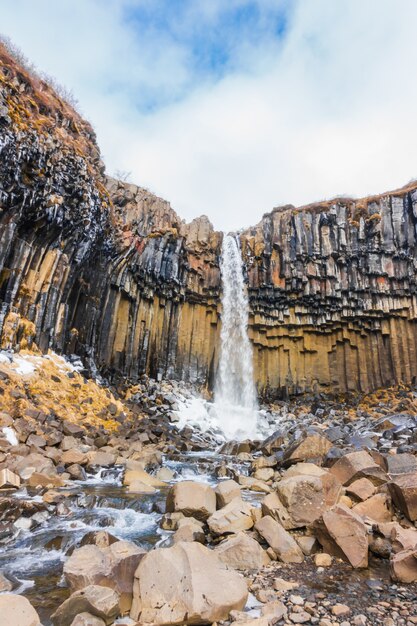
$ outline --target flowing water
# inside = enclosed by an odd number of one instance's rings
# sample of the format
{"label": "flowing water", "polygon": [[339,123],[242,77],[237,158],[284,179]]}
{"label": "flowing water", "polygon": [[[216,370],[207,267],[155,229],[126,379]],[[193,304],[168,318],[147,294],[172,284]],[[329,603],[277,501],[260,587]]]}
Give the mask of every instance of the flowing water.
{"label": "flowing water", "polygon": [[249,302],[244,277],[244,270],[238,237],[224,234],[220,264],[222,289],[222,323],[220,337],[220,355],[216,382],[214,403],[208,402],[199,397],[194,396],[179,402],[180,408],[178,412],[179,426],[190,425],[197,429],[212,432],[219,439],[249,439],[263,438],[271,432],[271,427],[268,423],[263,412],[258,410],[257,396],[254,382],[253,359],[252,347],[248,335]]}
{"label": "flowing water", "polygon": [[250,343],[247,330],[248,326],[249,303],[244,280],[242,259],[237,237],[230,235],[225,235],[223,239],[221,263],[220,264],[222,283],[222,310],[221,347],[219,365],[215,394],[215,407],[221,421],[222,431],[233,436],[243,435],[249,437],[255,435],[257,418],[256,413],[257,407],[256,392],[254,383],[252,347]]}
{"label": "flowing water", "polygon": [[[44,626],[51,626],[50,615],[70,594],[62,575],[63,565],[73,549],[79,546],[83,537],[90,531],[105,530],[120,539],[132,541],[147,550],[170,541],[172,533],[161,529],[159,524],[165,503],[168,485],[150,496],[131,493],[122,485],[123,467],[117,466],[109,470],[102,469],[95,475],[90,475],[86,481],[75,481],[68,487],[57,490],[64,495],[65,506],[60,514],[39,516],[37,525],[30,529],[20,528],[10,540],[0,538],[0,571],[14,581],[14,591],[27,597],[37,610]],[[240,473],[248,474],[248,463],[236,461],[230,457],[209,451],[199,453],[179,453],[165,460],[164,465],[174,472],[172,483],[183,480],[192,480],[214,485],[219,481],[214,474],[214,467],[223,460]],[[23,488],[10,494],[15,498],[42,507],[42,497],[34,490]],[[251,501],[257,500],[257,495],[249,492],[244,496]]]}

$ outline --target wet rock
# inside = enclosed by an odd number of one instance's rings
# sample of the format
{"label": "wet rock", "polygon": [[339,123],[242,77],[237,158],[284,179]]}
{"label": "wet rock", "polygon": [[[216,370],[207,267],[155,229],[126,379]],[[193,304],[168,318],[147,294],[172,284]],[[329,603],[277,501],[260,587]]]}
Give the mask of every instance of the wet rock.
{"label": "wet rock", "polygon": [[5,576],[0,572],[0,593],[8,592],[13,590],[13,583]]}
{"label": "wet rock", "polygon": [[413,521],[417,521],[417,473],[411,474],[404,474],[396,476],[395,480],[389,483],[389,486],[393,500],[396,505],[409,520]]}
{"label": "wet rock", "polygon": [[231,610],[242,610],[245,605],[248,594],[244,580],[232,570],[227,570],[214,553],[198,543],[180,543],[173,547],[166,549],[157,549],[150,552],[143,558],[135,574],[134,597],[130,617],[143,623],[172,624],[205,624],[227,619]]}
{"label": "wet rock", "polygon": [[166,512],[181,512],[188,517],[193,517],[202,521],[207,520],[216,510],[216,495],[213,489],[208,485],[203,484],[190,481],[183,481],[172,486],[169,490],[166,501]]}
{"label": "wet rock", "polygon": [[174,476],[174,472],[173,472],[167,467],[161,467],[156,473],[155,477],[159,480],[165,483],[170,481],[173,480]]}
{"label": "wet rock", "polygon": [[236,533],[240,531],[251,529],[255,523],[252,514],[252,508],[250,504],[238,498],[234,498],[229,504],[215,512],[208,518],[207,523],[211,532],[216,535],[221,535],[229,533]]}
{"label": "wet rock", "polygon": [[216,497],[217,508],[220,509],[230,503],[233,499],[237,498],[241,498],[241,487],[236,481],[232,480],[226,480],[219,483],[215,489]]}
{"label": "wet rock", "polygon": [[132,596],[133,575],[137,567],[146,552],[131,542],[125,541],[109,542],[109,546],[100,548],[96,545],[85,545],[75,550],[66,562],[63,569],[65,578],[72,591],[80,590],[90,585],[99,585],[109,587],[117,591],[119,595],[119,603],[122,611],[126,611],[130,608]]}
{"label": "wet rock", "polygon": [[111,575],[111,560],[109,556],[106,552],[95,545],[86,545],[75,550],[65,563],[63,570],[65,578],[70,588],[74,591],[81,589],[90,585],[102,585]]}
{"label": "wet rock", "polygon": [[304,556],[300,547],[287,531],[275,520],[268,516],[266,516],[256,523],[255,528],[258,533],[262,536],[275,553],[280,560],[286,563],[300,563],[304,560]]}
{"label": "wet rock", "polygon": [[40,626],[40,620],[38,614],[27,599],[19,595],[6,593],[0,595],[0,626]]}
{"label": "wet rock", "polygon": [[62,604],[58,608],[51,616],[54,626],[71,626],[75,617],[82,613],[89,613],[100,618],[105,622],[106,626],[111,625],[120,612],[119,603],[119,595],[111,588],[95,585],[90,585],[81,590],[75,592]]}
{"label": "wet rock", "polygon": [[136,484],[146,485],[153,488],[157,489],[168,485],[162,481],[143,470],[135,469],[137,470],[126,470],[123,480],[123,484],[129,486]]}
{"label": "wet rock", "polygon": [[320,519],[316,520],[312,526],[313,531],[326,552],[339,558],[346,560],[355,568],[365,568],[368,564],[368,543],[366,527],[361,518],[343,505],[335,505],[333,508],[325,512]]}
{"label": "wet rock", "polygon": [[106,548],[120,540],[118,540],[114,535],[112,535],[106,531],[91,531],[84,535],[81,541],[81,546],[90,545],[94,545],[101,549]]}
{"label": "wet rock", "polygon": [[161,528],[165,530],[174,531],[178,529],[179,521],[185,517],[182,512],[176,512],[174,513],[166,513],[162,516],[160,524]]}
{"label": "wet rock", "polygon": [[270,559],[265,550],[264,551],[257,541],[244,532],[239,532],[234,536],[223,541],[215,549],[215,553],[224,564],[231,568],[239,570],[257,570],[264,566],[269,564]]}

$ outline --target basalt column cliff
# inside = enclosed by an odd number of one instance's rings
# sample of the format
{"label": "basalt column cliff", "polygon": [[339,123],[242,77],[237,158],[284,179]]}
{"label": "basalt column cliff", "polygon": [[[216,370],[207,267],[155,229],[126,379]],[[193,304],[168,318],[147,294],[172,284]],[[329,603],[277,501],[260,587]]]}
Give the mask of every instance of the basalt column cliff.
{"label": "basalt column cliff", "polygon": [[[211,386],[217,365],[220,321],[220,285],[219,258],[222,237],[204,217],[185,225],[167,203],[144,189],[106,177],[92,128],[46,84],[28,73],[0,47],[0,323],[2,347],[30,347],[34,342],[40,348],[80,354],[107,376],[136,378],[141,374],[185,379]],[[276,395],[283,392],[367,390],[401,381],[408,382],[417,376],[416,269],[417,185],[364,201],[339,200],[298,209],[285,207],[265,216],[258,226],[241,234],[241,244],[248,275],[250,303],[250,336],[254,344],[255,375],[260,392]]]}

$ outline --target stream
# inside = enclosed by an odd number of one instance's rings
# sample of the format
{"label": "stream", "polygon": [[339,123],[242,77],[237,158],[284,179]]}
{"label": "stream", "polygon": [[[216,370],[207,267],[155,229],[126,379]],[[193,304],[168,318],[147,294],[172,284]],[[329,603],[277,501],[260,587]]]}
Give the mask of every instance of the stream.
{"label": "stream", "polygon": [[[17,591],[28,598],[38,612],[44,626],[51,626],[50,614],[70,595],[62,576],[63,565],[70,552],[78,546],[85,535],[93,531],[106,531],[120,539],[132,541],[147,550],[166,541],[172,533],[161,529],[159,523],[164,512],[167,488],[163,488],[152,494],[142,495],[131,493],[122,485],[123,467],[118,466],[107,470],[102,469],[95,475],[89,475],[86,481],[73,481],[71,486],[56,490],[66,495],[63,515],[51,515],[43,519],[41,512],[39,524],[33,529],[24,529],[0,550],[0,571],[15,582]],[[214,474],[214,467],[222,459],[227,460],[230,467],[232,463],[231,457],[208,452],[190,452],[183,455],[177,454],[162,464],[174,472],[174,478],[168,485],[180,480],[200,481],[214,485],[219,481]],[[32,495],[24,488],[13,493],[13,497],[33,502],[42,502],[42,496]],[[233,461],[233,466],[241,473],[248,474],[249,463]],[[255,502],[261,494],[245,491],[243,497]]]}

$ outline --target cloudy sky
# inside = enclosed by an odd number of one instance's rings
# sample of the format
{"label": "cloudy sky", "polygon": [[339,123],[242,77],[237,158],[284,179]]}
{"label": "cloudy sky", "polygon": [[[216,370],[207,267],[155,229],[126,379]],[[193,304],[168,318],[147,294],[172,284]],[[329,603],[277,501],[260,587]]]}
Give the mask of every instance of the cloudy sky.
{"label": "cloudy sky", "polygon": [[266,211],[285,203],[298,205],[340,194],[359,196],[393,189],[417,177],[417,67],[417,0],[35,0],[1,0],[0,31],[14,41],[39,69],[51,74],[76,95],[81,112],[94,124],[108,172],[130,172],[130,180],[169,200],[178,213],[187,220],[206,213],[217,228],[227,230],[255,224]]}

